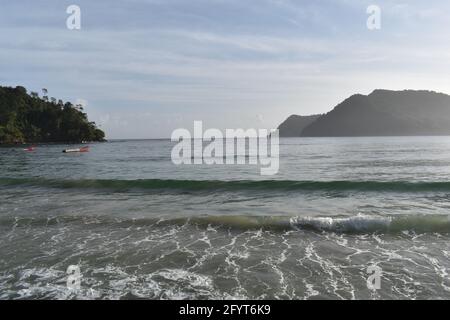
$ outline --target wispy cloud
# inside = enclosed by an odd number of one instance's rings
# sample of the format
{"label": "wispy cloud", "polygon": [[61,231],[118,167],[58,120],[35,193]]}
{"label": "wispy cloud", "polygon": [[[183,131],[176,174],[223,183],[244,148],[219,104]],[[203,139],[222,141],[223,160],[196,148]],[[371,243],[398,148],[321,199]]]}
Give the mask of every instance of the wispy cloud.
{"label": "wispy cloud", "polygon": [[193,119],[202,119],[212,126],[225,127],[274,127],[291,113],[309,114],[327,111],[345,97],[356,92],[367,93],[378,87],[397,89],[410,88],[432,89],[450,93],[450,43],[443,16],[450,8],[446,1],[432,1],[432,7],[421,1],[378,1],[383,13],[383,25],[381,31],[371,32],[366,29],[366,7],[373,1],[315,1],[263,0],[253,1],[221,0],[205,1],[158,0],[108,1],[78,1],[82,11],[82,31],[70,31],[65,28],[65,9],[69,2],[45,0],[38,5],[35,1],[8,2],[0,14],[0,80],[3,85],[24,85],[33,90],[47,87],[54,96],[66,99],[84,99],[89,101],[86,111],[107,130],[109,137],[168,137],[173,127],[190,125]]}

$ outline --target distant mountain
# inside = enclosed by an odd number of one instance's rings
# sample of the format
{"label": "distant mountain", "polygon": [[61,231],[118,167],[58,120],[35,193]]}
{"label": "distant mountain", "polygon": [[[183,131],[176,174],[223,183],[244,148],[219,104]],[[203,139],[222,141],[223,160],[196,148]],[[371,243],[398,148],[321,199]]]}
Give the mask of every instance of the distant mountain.
{"label": "distant mountain", "polygon": [[334,136],[400,136],[423,135],[450,135],[450,95],[428,91],[416,91],[410,90],[400,91],[376,90],[368,95],[357,94],[350,97],[335,107],[332,111],[319,117],[304,127],[304,121],[290,121],[288,127],[283,129],[288,132],[299,132],[294,128],[301,128],[299,136],[315,137]]}
{"label": "distant mountain", "polygon": [[280,137],[299,137],[304,129],[314,121],[318,119],[321,115],[302,116],[296,115],[292,115],[284,121],[278,128]]}

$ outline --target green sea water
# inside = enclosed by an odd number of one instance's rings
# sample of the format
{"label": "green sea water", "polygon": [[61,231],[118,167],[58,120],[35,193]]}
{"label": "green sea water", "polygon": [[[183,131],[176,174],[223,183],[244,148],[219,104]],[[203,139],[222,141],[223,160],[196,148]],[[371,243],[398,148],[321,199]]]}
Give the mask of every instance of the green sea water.
{"label": "green sea water", "polygon": [[[138,298],[161,299],[415,299],[450,299],[450,137],[368,137],[364,138],[298,138],[280,139],[280,172],[274,176],[261,176],[258,167],[253,165],[173,165],[170,156],[173,143],[167,140],[120,140],[91,145],[91,151],[83,154],[62,154],[63,145],[39,145],[34,152],[24,152],[23,147],[0,148],[0,299],[128,299]],[[80,289],[69,291],[67,284],[69,265],[80,269]],[[381,269],[380,288],[374,289],[367,286],[371,265]]]}

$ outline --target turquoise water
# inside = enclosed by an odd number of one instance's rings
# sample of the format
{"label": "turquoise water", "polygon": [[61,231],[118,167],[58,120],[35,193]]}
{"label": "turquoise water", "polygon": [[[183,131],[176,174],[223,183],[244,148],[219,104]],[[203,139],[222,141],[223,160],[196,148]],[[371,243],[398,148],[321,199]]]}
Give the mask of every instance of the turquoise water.
{"label": "turquoise water", "polygon": [[[115,141],[92,145],[89,154],[62,154],[63,145],[40,145],[35,152],[25,152],[20,148],[0,148],[0,299],[40,298],[73,299],[99,298],[206,299],[212,298],[291,299],[450,299],[450,293],[450,137],[384,137],[380,138],[299,138],[281,139],[279,174],[274,176],[261,176],[258,165],[173,165],[170,158],[172,143],[166,140]],[[71,265],[79,266],[81,274],[80,290],[68,290],[66,269]],[[368,266],[376,266],[382,269],[380,288],[375,290],[367,288]]]}

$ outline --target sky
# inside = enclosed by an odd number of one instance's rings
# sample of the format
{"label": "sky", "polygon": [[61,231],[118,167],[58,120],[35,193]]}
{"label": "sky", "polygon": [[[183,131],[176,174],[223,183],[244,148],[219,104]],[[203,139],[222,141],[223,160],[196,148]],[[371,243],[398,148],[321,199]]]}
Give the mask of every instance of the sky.
{"label": "sky", "polygon": [[[369,0],[94,0],[1,0],[0,15],[0,86],[25,86],[30,92],[47,88],[50,96],[74,102],[82,101],[88,114],[106,133],[108,139],[143,138],[167,138],[175,128],[193,128],[193,120],[202,120],[205,128],[275,128],[291,114],[309,115],[327,112],[354,93],[368,94],[377,88],[397,90],[410,89],[427,89],[450,94],[450,1],[444,0]],[[81,8],[81,30],[70,30],[66,27],[67,7],[74,4]],[[381,10],[381,29],[372,30],[367,29],[367,7],[376,4]]]}

